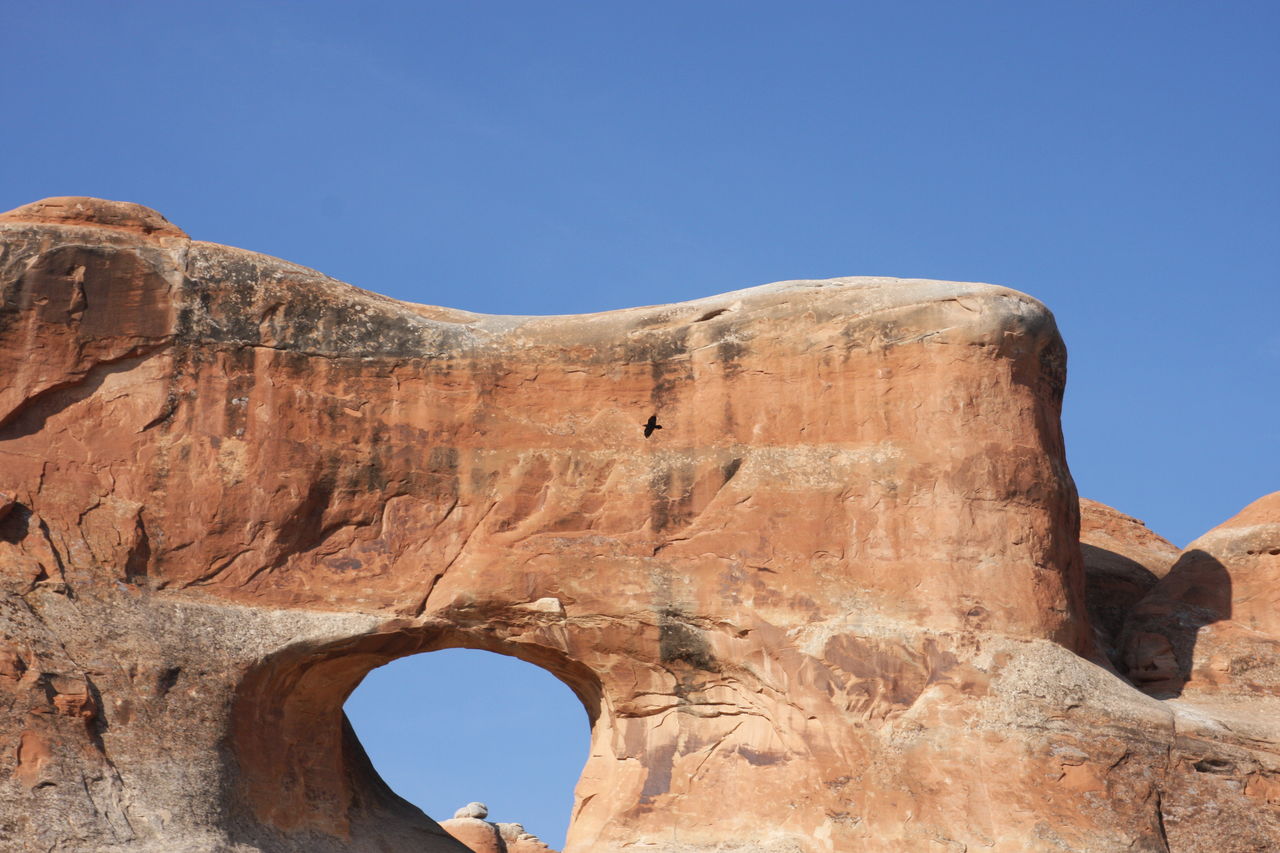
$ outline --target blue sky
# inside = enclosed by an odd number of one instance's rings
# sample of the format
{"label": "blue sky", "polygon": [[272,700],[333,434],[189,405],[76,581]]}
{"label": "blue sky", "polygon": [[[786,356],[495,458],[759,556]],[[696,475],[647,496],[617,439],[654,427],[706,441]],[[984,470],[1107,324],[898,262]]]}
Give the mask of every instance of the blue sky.
{"label": "blue sky", "polygon": [[[265,251],[398,298],[497,313],[570,313],[682,300],[781,279],[869,274],[998,282],[1033,294],[1053,308],[1071,353],[1065,424],[1070,464],[1082,493],[1137,516],[1181,545],[1280,484],[1280,287],[1280,206],[1279,5],[1272,2],[664,2],[121,2],[7,3],[0,42],[6,62],[6,131],[0,138],[0,209],[52,195],[92,195],[140,202],[159,209],[195,237]],[[563,808],[513,798],[495,817],[523,821],[556,843],[585,744],[585,722],[574,720],[575,754],[563,779],[513,787],[558,791]],[[458,663],[436,654],[400,664],[421,669],[438,657],[446,675],[397,675],[361,692],[458,676]],[[491,775],[445,799],[452,807],[498,787]],[[505,725],[465,708],[491,735]]]}

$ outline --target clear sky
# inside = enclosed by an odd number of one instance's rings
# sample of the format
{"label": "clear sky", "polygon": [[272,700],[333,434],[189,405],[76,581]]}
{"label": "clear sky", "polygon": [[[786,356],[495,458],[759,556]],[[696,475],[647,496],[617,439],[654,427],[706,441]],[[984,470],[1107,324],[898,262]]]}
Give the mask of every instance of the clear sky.
{"label": "clear sky", "polygon": [[[786,278],[883,275],[997,282],[1031,293],[1054,309],[1071,354],[1065,423],[1070,463],[1081,492],[1141,518],[1180,546],[1280,484],[1280,105],[1280,4],[1273,2],[953,2],[614,2],[41,2],[6,2],[1,30],[6,118],[0,140],[0,210],[51,195],[95,195],[154,206],[194,236],[278,255],[397,298],[496,313],[571,313],[682,300]],[[547,728],[547,772],[446,766],[454,747],[492,740],[559,687],[529,683],[505,671],[479,680],[498,689],[473,708],[451,695],[463,722],[449,725],[415,757],[402,739],[375,760],[388,776],[445,778],[447,809],[487,796],[498,820],[521,820],[556,844],[568,814],[568,793],[585,752],[585,722],[574,705],[568,744]],[[356,727],[371,743],[384,711],[403,719],[432,703],[431,683],[454,685],[482,664],[428,654],[360,690]]]}

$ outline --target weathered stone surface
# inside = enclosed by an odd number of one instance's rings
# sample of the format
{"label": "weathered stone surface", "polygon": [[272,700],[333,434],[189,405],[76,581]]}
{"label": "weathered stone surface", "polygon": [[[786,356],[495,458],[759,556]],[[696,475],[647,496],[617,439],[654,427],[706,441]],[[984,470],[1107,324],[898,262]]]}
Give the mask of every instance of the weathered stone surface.
{"label": "weathered stone surface", "polygon": [[442,827],[452,836],[474,853],[507,853],[506,846],[495,825],[477,817],[455,817],[441,823]]}
{"label": "weathered stone surface", "polygon": [[507,853],[544,853],[550,849],[541,839],[525,830],[522,824],[514,823],[500,823],[496,824],[500,835],[506,846]]}
{"label": "weathered stone surface", "polygon": [[39,223],[114,229],[157,238],[168,237],[187,238],[186,234],[156,211],[138,204],[103,200],[84,197],[51,197],[0,214],[0,222]]}
{"label": "weathered stone surface", "polygon": [[1148,697],[1095,663],[1077,532],[1078,508],[1057,425],[1066,358],[1050,314],[1029,296],[987,285],[884,279],[785,282],[677,305],[574,317],[494,317],[395,302],[273,258],[187,239],[153,213],[82,198],[0,217],[0,489],[12,498],[0,525],[0,690],[10,711],[0,732],[0,834],[14,850],[461,851],[444,829],[392,794],[376,776],[341,714],[342,702],[369,669],[402,655],[448,647],[488,648],[547,667],[583,699],[593,730],[566,851],[1168,850],[1260,851],[1277,843],[1275,724],[1238,708],[1230,727],[1192,706]]}
{"label": "weathered stone surface", "polygon": [[554,853],[549,847],[533,834],[526,832],[521,824],[506,822],[493,823],[484,820],[488,815],[488,809],[481,803],[474,802],[457,810],[452,819],[442,821],[441,826],[451,835],[475,853]]}
{"label": "weathered stone surface", "polygon": [[1280,491],[1253,502],[1237,515],[1188,545],[1166,576],[1135,606],[1126,626],[1126,656],[1130,675],[1140,686],[1156,695],[1183,693],[1280,697]]}
{"label": "weathered stone surface", "polygon": [[485,819],[488,815],[488,808],[484,803],[478,802],[471,802],[455,811],[453,816],[455,819],[470,818]]}
{"label": "weathered stone surface", "polygon": [[[1280,492],[1253,502],[1240,513],[1189,544],[1170,570],[1130,612],[1122,637],[1127,674],[1144,691],[1167,700],[1178,719],[1174,777],[1181,789],[1164,814],[1171,850],[1280,850],[1280,770],[1274,762],[1280,716],[1280,513]],[[1261,825],[1251,839],[1243,828],[1251,819]]]}
{"label": "weathered stone surface", "polygon": [[1133,608],[1169,570],[1178,556],[1178,548],[1150,530],[1140,521],[1098,502],[1080,499],[1081,517],[1080,537],[1085,573],[1086,603],[1098,647],[1118,666],[1122,666],[1120,650],[1117,646],[1125,620]]}

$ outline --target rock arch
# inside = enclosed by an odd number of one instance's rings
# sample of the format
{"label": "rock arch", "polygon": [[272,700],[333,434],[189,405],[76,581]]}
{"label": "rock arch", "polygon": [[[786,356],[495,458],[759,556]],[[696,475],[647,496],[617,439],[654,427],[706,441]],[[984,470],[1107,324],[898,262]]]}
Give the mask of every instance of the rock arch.
{"label": "rock arch", "polygon": [[547,667],[576,689],[595,722],[591,755],[579,786],[568,851],[894,851],[934,844],[1021,849],[1162,849],[1169,784],[1170,712],[1093,664],[1077,536],[1078,508],[1058,425],[1066,355],[1049,311],[1022,293],[987,285],[876,278],[786,282],[676,305],[574,317],[497,317],[395,302],[274,258],[191,240],[157,213],[134,205],[77,198],[47,200],[0,216],[0,354],[10,379],[0,391],[0,459],[8,471],[0,527],[6,641],[0,668],[13,699],[4,831],[34,848],[304,850],[454,849],[432,824],[402,813],[341,728],[341,699],[364,671],[393,656],[443,643],[502,651]]}
{"label": "rock arch", "polygon": [[[477,649],[516,657],[552,673],[574,691],[594,728],[601,711],[601,686],[592,672],[559,649],[526,637],[509,638],[490,630],[475,631],[438,619],[427,623],[383,624],[371,632],[334,641],[293,643],[257,663],[239,683],[232,715],[230,739],[237,767],[237,803],[254,821],[291,832],[310,831],[347,839],[354,835],[376,834],[374,827],[362,828],[359,823],[385,823],[389,814],[403,825],[401,832],[437,842],[435,824],[388,789],[369,762],[342,710],[346,699],[369,671],[401,657],[453,648]],[[498,620],[486,624],[492,630]]]}

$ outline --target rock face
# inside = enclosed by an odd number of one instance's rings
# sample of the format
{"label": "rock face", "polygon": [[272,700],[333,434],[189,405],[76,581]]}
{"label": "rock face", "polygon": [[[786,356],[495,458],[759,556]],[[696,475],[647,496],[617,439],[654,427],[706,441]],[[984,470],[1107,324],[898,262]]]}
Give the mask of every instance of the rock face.
{"label": "rock face", "polygon": [[1262,498],[1186,547],[1171,569],[1132,610],[1125,627],[1126,662],[1131,678],[1145,689],[1157,695],[1185,693],[1198,696],[1280,696],[1280,491]]}
{"label": "rock face", "polygon": [[[785,282],[677,305],[574,317],[495,317],[393,302],[274,258],[195,241],[144,207],[61,198],[0,215],[0,514],[0,692],[9,709],[0,728],[0,838],[13,850],[462,851],[459,842],[384,786],[342,717],[342,702],[367,671],[398,656],[448,647],[486,648],[546,667],[576,691],[592,720],[592,749],[577,790],[567,851],[905,851],[910,850],[1259,851],[1279,844],[1275,718],[1220,725],[1204,707],[1149,697],[1097,663],[1077,534],[1079,513],[1058,424],[1066,355],[1049,312],[1029,297],[995,286],[887,279]],[[1126,655],[1152,629],[1140,604],[1127,625]],[[1263,604],[1240,628],[1272,641]],[[1187,596],[1162,580],[1149,595]]]}
{"label": "rock face", "polygon": [[1123,666],[1118,646],[1125,619],[1133,608],[1169,570],[1178,557],[1178,548],[1151,531],[1140,521],[1098,502],[1080,499],[1081,516],[1080,537],[1085,574],[1087,611],[1094,629],[1096,644],[1116,666]]}

